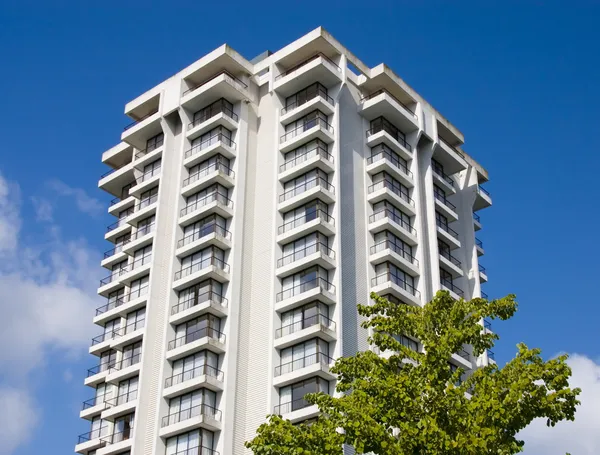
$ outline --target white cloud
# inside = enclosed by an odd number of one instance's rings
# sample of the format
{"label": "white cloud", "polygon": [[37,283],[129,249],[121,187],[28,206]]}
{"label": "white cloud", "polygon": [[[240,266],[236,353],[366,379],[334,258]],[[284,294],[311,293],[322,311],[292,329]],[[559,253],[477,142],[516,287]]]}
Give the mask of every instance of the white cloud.
{"label": "white cloud", "polygon": [[[32,242],[27,235],[20,236],[19,186],[8,182],[0,175],[0,291],[0,346],[11,348],[0,350],[0,377],[2,381],[0,388],[0,440],[2,444],[0,453],[9,454],[22,443],[26,442],[34,432],[34,426],[39,418],[39,410],[33,400],[32,379],[33,371],[40,372],[46,364],[50,355],[58,353],[63,357],[76,356],[85,352],[90,341],[92,329],[89,324],[94,310],[99,304],[95,291],[102,270],[97,266],[99,257],[83,240],[62,240],[60,227],[51,222],[51,212],[41,207],[46,202],[39,202],[36,213],[38,220],[44,221],[44,236],[35,236]],[[83,204],[92,210],[96,201],[75,189],[65,186],[60,191],[74,195],[76,205]]]}
{"label": "white cloud", "polygon": [[562,422],[553,427],[547,427],[544,419],[537,419],[518,435],[525,441],[524,455],[563,455],[568,452],[574,455],[597,455],[600,451],[600,364],[582,355],[573,354],[568,361],[573,373],[570,382],[571,387],[581,387],[582,393],[578,396],[581,403],[577,408],[574,422]]}
{"label": "white cloud", "polygon": [[30,396],[26,391],[10,387],[0,387],[0,403],[2,403],[2,408],[0,414],[0,441],[2,441],[2,446],[0,452],[4,454],[9,454],[25,441],[31,438],[32,429],[39,420],[38,412]]}
{"label": "white cloud", "polygon": [[75,201],[77,208],[82,212],[92,216],[96,216],[102,213],[105,207],[99,200],[90,196],[82,189],[78,188],[74,188],[59,180],[54,180],[48,181],[47,186],[61,196],[73,197]]}
{"label": "white cloud", "polygon": [[46,199],[36,197],[32,197],[31,200],[33,204],[36,215],[36,221],[45,221],[49,222],[53,221],[53,207],[51,202]]}

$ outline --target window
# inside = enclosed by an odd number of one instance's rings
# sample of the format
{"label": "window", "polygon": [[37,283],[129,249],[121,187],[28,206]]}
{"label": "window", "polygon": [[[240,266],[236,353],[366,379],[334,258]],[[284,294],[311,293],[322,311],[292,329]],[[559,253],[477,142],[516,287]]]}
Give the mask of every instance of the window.
{"label": "window", "polygon": [[[375,270],[377,278],[382,277],[382,280],[386,281],[390,281],[414,295],[416,292],[414,278],[393,264],[385,262],[380,264],[376,265]],[[378,284],[381,280],[377,280]]]}
{"label": "window", "polygon": [[326,286],[328,283],[328,273],[326,269],[318,266],[314,266],[293,275],[283,278],[282,283],[284,294],[289,294],[288,297],[304,292],[319,286]]}
{"label": "window", "polygon": [[184,182],[184,186],[193,182],[204,176],[216,171],[220,171],[229,175],[231,172],[229,159],[220,154],[218,154],[192,167],[189,171],[189,178]]}
{"label": "window", "polygon": [[393,338],[395,339],[401,344],[406,347],[407,347],[412,350],[418,352],[419,350],[419,343],[408,337],[404,335],[394,335]]}
{"label": "window", "polygon": [[332,161],[333,159],[328,152],[328,145],[319,139],[317,139],[303,145],[296,149],[286,153],[284,157],[284,164],[280,167],[280,171],[284,171],[290,169],[296,165],[312,157],[319,155],[323,158]]}
{"label": "window", "polygon": [[169,402],[169,415],[168,424],[172,424],[198,416],[203,415],[214,415],[216,410],[216,393],[207,389],[201,389],[173,398]]}
{"label": "window", "polygon": [[278,411],[280,415],[310,406],[310,404],[304,399],[305,395],[312,393],[317,393],[322,392],[329,395],[329,382],[319,377],[315,377],[292,385],[280,388],[279,395],[280,395]]}
{"label": "window", "polygon": [[181,261],[181,270],[180,277],[175,279],[183,277],[202,269],[213,265],[221,269],[225,266],[224,262],[225,252],[219,248],[214,246],[211,246],[185,257]]}
{"label": "window", "polygon": [[98,416],[94,416],[91,421],[90,432],[90,436],[89,434],[90,439],[96,439],[106,435],[107,426],[105,422]]}
{"label": "window", "polygon": [[329,357],[329,343],[319,338],[314,338],[305,342],[281,350],[280,355],[280,365],[276,371],[276,375],[285,374],[305,367],[317,363],[329,364],[331,359]]}
{"label": "window", "polygon": [[320,83],[316,82],[286,99],[286,106],[285,111],[288,111],[297,107],[318,96],[328,99],[328,93],[327,88]]}
{"label": "window", "polygon": [[189,239],[187,243],[183,242],[185,244],[210,234],[216,233],[225,236],[227,223],[225,219],[217,214],[213,214],[201,220],[186,226],[183,231],[183,239]]}
{"label": "window", "polygon": [[285,312],[281,316],[281,328],[279,331],[279,337],[284,336],[309,327],[319,324],[323,324],[329,326],[331,322],[329,319],[329,307],[320,301],[310,303],[298,308]]}
{"label": "window", "polygon": [[218,377],[218,371],[219,357],[215,352],[204,350],[197,353],[173,362],[173,373],[172,377],[166,380],[165,387],[169,387],[199,376],[205,374],[214,377]]}
{"label": "window", "polygon": [[140,202],[138,206],[140,210],[141,209],[144,208],[150,205],[155,202],[156,202],[158,195],[158,186],[144,192],[140,195]]}
{"label": "window", "polygon": [[413,255],[413,248],[402,240],[387,230],[376,233],[374,236],[375,245],[372,249],[373,254],[389,248],[412,263],[416,260]]}
{"label": "window", "polygon": [[405,160],[383,143],[371,148],[371,155],[368,160],[368,164],[374,163],[380,160],[385,159],[389,160],[392,164],[399,168],[403,170],[405,174],[408,174],[408,164],[406,160]]}
{"label": "window", "polygon": [[198,111],[194,114],[193,121],[194,126],[199,124],[207,120],[220,113],[224,113],[233,119],[233,104],[227,100],[223,98],[221,98],[208,106]]}
{"label": "window", "polygon": [[127,234],[120,236],[115,239],[115,245],[114,252],[115,254],[121,252],[123,247],[130,239],[130,233],[127,233]]}
{"label": "window", "polygon": [[214,434],[210,431],[203,429],[199,429],[169,438],[166,442],[166,455],[212,455],[212,451],[214,446]]}
{"label": "window", "polygon": [[174,314],[192,307],[204,302],[213,301],[213,302],[222,303],[224,299],[223,294],[224,296],[223,284],[215,280],[209,279],[179,292],[178,299],[178,304],[174,309],[175,313]]}
{"label": "window", "polygon": [[134,400],[137,398],[138,386],[138,377],[137,376],[120,382],[118,388],[118,393],[115,405],[120,405]]}
{"label": "window", "polygon": [[401,144],[406,146],[406,141],[405,134],[399,130],[399,129],[386,119],[384,117],[380,117],[371,121],[370,127],[371,135],[381,131],[384,131],[391,135],[394,139],[398,140]]}
{"label": "window", "polygon": [[157,135],[147,140],[146,147],[146,149],[147,153],[148,153],[158,148],[163,145],[164,139],[164,135],[162,132]]}
{"label": "window", "polygon": [[135,311],[131,312],[127,314],[126,321],[125,334],[131,333],[135,331],[144,327],[145,323],[145,315],[146,311],[144,307]]}
{"label": "window", "polygon": [[107,321],[104,327],[104,333],[103,331],[104,336],[103,340],[110,340],[115,336],[119,334],[121,319],[122,318],[118,317],[109,321]]}
{"label": "window", "polygon": [[115,350],[109,350],[102,353],[100,357],[100,372],[106,371],[112,368],[116,365],[116,360],[117,354]]}
{"label": "window", "polygon": [[197,147],[201,150],[219,141],[223,141],[227,145],[231,145],[232,132],[223,126],[219,126],[193,140],[191,144],[192,148],[196,148]]}
{"label": "window", "polygon": [[374,216],[373,217],[374,221],[387,217],[388,217],[409,231],[413,230],[410,217],[388,201],[381,201],[374,204],[373,205]]}
{"label": "window", "polygon": [[316,232],[289,243],[283,246],[283,256],[277,265],[280,267],[301,259],[311,254],[321,251],[330,256],[331,254],[328,245],[328,238],[319,232]]}
{"label": "window", "polygon": [[186,206],[195,209],[203,206],[212,202],[216,200],[223,203],[228,203],[228,189],[223,186],[219,184],[215,184],[200,191],[186,198]]}
{"label": "window", "polygon": [[122,360],[121,365],[121,369],[137,364],[141,361],[141,356],[142,342],[138,340],[138,342],[128,345],[123,348]]}
{"label": "window", "polygon": [[107,399],[111,398],[111,386],[106,384],[104,381],[96,386],[95,395],[95,400],[94,405],[98,405],[104,403]]}
{"label": "window", "polygon": [[132,413],[115,419],[112,442],[113,444],[117,442],[123,441],[129,439],[132,435],[133,431],[134,414]]}
{"label": "window", "polygon": [[125,288],[121,288],[117,290],[112,292],[108,295],[107,302],[107,310],[114,308],[119,305],[123,303],[122,300],[125,294]]}
{"label": "window", "polygon": [[148,287],[149,276],[147,275],[131,282],[130,289],[130,300],[137,298],[147,293]]}
{"label": "window", "polygon": [[151,244],[135,251],[134,254],[132,266],[131,268],[132,270],[142,266],[150,263],[152,252],[152,244]]}
{"label": "window", "polygon": [[443,284],[451,289],[453,288],[453,277],[451,273],[445,270],[440,268],[440,275],[442,284]]}
{"label": "window", "polygon": [[328,213],[328,205],[318,199],[308,203],[305,205],[285,213],[283,217],[284,224],[283,225],[280,233],[282,233],[309,222],[319,217],[323,217],[327,221],[331,222]]}
{"label": "window", "polygon": [[160,173],[161,165],[161,160],[159,159],[157,160],[144,166],[143,174],[141,177],[142,181],[149,179],[151,177],[156,175]]}
{"label": "window", "polygon": [[329,186],[328,181],[328,175],[320,169],[315,169],[289,181],[284,184],[284,193],[287,199],[317,186],[323,186],[327,188]]}
{"label": "window", "polygon": [[316,110],[297,120],[285,126],[285,140],[288,140],[318,125],[328,125],[328,117],[323,113],[317,110]]}
{"label": "window", "polygon": [[125,225],[125,221],[128,216],[134,212],[134,209],[135,208],[131,207],[129,208],[119,212],[118,215],[118,220],[115,227],[119,227]]}
{"label": "window", "polygon": [[436,222],[437,226],[438,226],[444,230],[447,231],[449,227],[448,224],[448,218],[436,211],[435,213],[436,215]]}
{"label": "window", "polygon": [[387,188],[407,202],[412,203],[412,201],[409,196],[409,189],[391,176],[391,175],[386,172],[380,172],[372,176],[373,185],[370,190],[371,192],[376,191],[383,188]]}
{"label": "window", "polygon": [[220,329],[221,327],[221,322],[219,318],[211,314],[207,314],[177,326],[175,332],[176,345],[179,346],[190,343],[206,336],[219,339],[221,335]]}

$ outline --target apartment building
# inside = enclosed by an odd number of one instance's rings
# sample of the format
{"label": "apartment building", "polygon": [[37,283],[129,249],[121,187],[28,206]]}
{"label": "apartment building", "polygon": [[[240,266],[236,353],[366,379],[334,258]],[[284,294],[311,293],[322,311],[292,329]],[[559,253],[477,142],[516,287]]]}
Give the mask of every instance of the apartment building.
{"label": "apartment building", "polygon": [[[491,205],[490,194],[482,188],[488,173],[462,149],[463,134],[384,64],[369,68],[320,27],[275,53],[267,52],[250,62],[225,44],[127,104],[124,112],[134,121],[121,133],[121,142],[104,153],[101,160],[111,169],[99,179],[99,187],[114,196],[107,211],[116,218],[104,234],[111,247],[100,264],[108,270],[97,291],[105,300],[93,319],[98,335],[90,341],[91,367],[85,380],[92,398],[83,404],[80,417],[89,421],[89,431],[80,436],[74,451],[83,455],[240,455],[248,452],[243,445],[271,412],[298,423],[318,416],[317,410],[302,399],[307,392],[335,393],[335,379],[329,368],[335,358],[369,348],[355,307],[374,291],[400,304],[423,305],[440,289],[447,289],[455,298],[480,296],[487,274],[478,261],[485,251],[475,232],[483,227],[478,211]],[[468,345],[449,361],[469,372],[493,360],[491,351],[475,359]],[[422,349],[418,341],[404,336],[401,341],[414,350]]]}

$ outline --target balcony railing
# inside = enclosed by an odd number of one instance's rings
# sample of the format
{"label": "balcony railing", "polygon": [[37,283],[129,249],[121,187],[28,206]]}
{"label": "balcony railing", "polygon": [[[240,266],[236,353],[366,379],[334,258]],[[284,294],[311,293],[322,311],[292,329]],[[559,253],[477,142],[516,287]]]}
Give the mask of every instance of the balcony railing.
{"label": "balcony railing", "polygon": [[368,187],[368,194],[378,191],[382,189],[388,189],[399,197],[411,206],[415,206],[415,202],[405,193],[402,190],[400,186],[389,179],[384,179],[380,181],[373,184]]}
{"label": "balcony railing", "polygon": [[441,279],[441,285],[446,288],[450,290],[459,296],[462,297],[464,296],[464,293],[462,289],[455,285],[449,280],[445,279]]}
{"label": "balcony railing", "polygon": [[124,131],[125,131],[131,128],[149,118],[158,112],[158,107],[157,109],[150,112],[139,119],[132,122],[124,127]]}
{"label": "balcony railing", "polygon": [[120,337],[134,332],[145,327],[145,319],[142,319],[135,321],[121,328],[114,331],[115,335],[115,337]]}
{"label": "balcony railing", "polygon": [[322,159],[329,161],[333,164],[333,157],[326,149],[319,145],[313,149],[309,150],[302,154],[297,156],[294,158],[285,162],[284,164],[280,165],[279,172],[283,172],[293,168],[302,163],[314,157],[318,156]]}
{"label": "balcony railing", "polygon": [[455,265],[459,267],[461,266],[461,262],[458,259],[451,255],[450,251],[446,249],[440,249],[439,252],[440,256],[442,256],[447,259]]}
{"label": "balcony railing", "polygon": [[239,90],[242,89],[247,89],[248,85],[234,76],[229,73],[225,71],[221,71],[221,72],[217,74],[209,79],[189,88],[188,90],[184,91],[182,96],[185,96],[190,93],[205,85],[215,79],[221,76],[225,76],[225,81]]}
{"label": "balcony railing", "polygon": [[473,213],[473,219],[478,222],[480,223],[481,221],[481,219],[479,215],[475,213]]}
{"label": "balcony railing", "polygon": [[106,400],[107,406],[113,407],[128,403],[137,399],[138,395],[138,390],[136,389],[120,395],[116,397]]}
{"label": "balcony railing", "polygon": [[107,332],[103,333],[98,336],[94,337],[91,344],[93,346],[101,343],[105,341],[111,340],[116,336],[114,330],[110,330]]}
{"label": "balcony railing", "polygon": [[284,256],[277,261],[277,267],[279,268],[290,264],[294,262],[304,258],[312,254],[320,252],[324,254],[332,259],[335,259],[335,253],[324,243],[319,242],[314,244],[307,246],[291,254]]}
{"label": "balcony railing", "polygon": [[221,295],[213,291],[208,291],[203,293],[179,303],[179,304],[173,306],[171,311],[171,315],[174,315],[180,312],[188,309],[198,305],[205,302],[210,302],[218,304],[224,307],[228,306],[228,300]]}
{"label": "balcony railing", "polygon": [[231,148],[235,148],[235,142],[229,137],[222,133],[219,133],[206,139],[195,145],[184,153],[184,158],[186,159],[217,143],[221,142],[227,146]]}
{"label": "balcony railing", "polygon": [[294,323],[283,326],[275,331],[275,338],[280,338],[297,332],[307,328],[312,327],[316,325],[320,325],[328,328],[335,331],[335,322],[330,319],[322,314],[317,314],[312,316],[308,317]]}
{"label": "balcony railing", "polygon": [[124,217],[117,220],[117,221],[111,224],[106,228],[106,232],[109,232],[115,229],[125,225],[127,224],[126,219],[126,217]]}
{"label": "balcony railing", "polygon": [[122,243],[117,245],[112,249],[109,250],[104,253],[104,259],[106,259],[115,255],[119,253],[123,250],[123,246],[124,246],[126,242],[122,242]]}
{"label": "balcony railing", "polygon": [[152,144],[145,149],[141,150],[138,151],[135,155],[135,159],[137,160],[159,148],[164,144],[164,135],[163,137],[157,140]]}
{"label": "balcony railing", "polygon": [[489,299],[488,296],[488,294],[482,291],[480,291],[481,297],[487,300]]}
{"label": "balcony railing", "polygon": [[291,220],[278,227],[278,234],[282,234],[286,232],[294,229],[316,219],[318,219],[324,222],[334,225],[334,219],[327,213],[324,210],[318,209],[316,211],[309,214],[305,214]]}
{"label": "balcony railing", "polygon": [[449,234],[453,237],[457,239],[458,239],[458,233],[451,228],[446,224],[441,222],[438,220],[436,220],[436,223],[438,227]]}
{"label": "balcony railing", "polygon": [[158,201],[158,193],[150,196],[140,201],[136,206],[136,212],[147,207],[148,207]]}
{"label": "balcony railing", "polygon": [[204,375],[217,379],[219,381],[223,381],[224,376],[223,372],[213,367],[206,364],[202,364],[190,370],[184,371],[183,372],[169,377],[165,379],[165,383],[164,387],[167,388]]}
{"label": "balcony railing", "polygon": [[386,272],[375,277],[371,281],[371,286],[374,287],[384,283],[391,282],[395,284],[406,291],[410,294],[416,297],[420,298],[420,292],[412,285],[406,282],[402,277],[395,274],[391,272]]}
{"label": "balcony railing", "polygon": [[155,223],[151,223],[151,224],[140,227],[139,227],[137,231],[130,236],[129,240],[123,243],[126,244],[143,237],[144,236],[154,231],[155,227],[156,227]]}
{"label": "balcony railing", "polygon": [[366,131],[367,138],[382,131],[387,132],[391,137],[397,141],[405,148],[410,152],[412,152],[412,148],[410,144],[409,145],[402,133],[398,130],[394,128],[389,127],[385,125],[378,125],[373,127]]}
{"label": "balcony railing", "polygon": [[483,244],[481,240],[477,238],[475,238],[475,242],[476,246],[481,248],[482,250],[483,248]]}
{"label": "balcony railing", "polygon": [[339,71],[342,72],[339,66],[333,62],[330,58],[323,54],[319,52],[295,65],[295,66],[286,70],[277,76],[275,78],[275,82],[276,81],[286,76],[291,74],[301,68],[307,64],[320,57],[327,61],[332,65]]}
{"label": "balcony railing", "polygon": [[457,353],[458,355],[468,361],[470,361],[470,356],[468,352],[464,349],[462,348],[457,351]]}
{"label": "balcony railing", "polygon": [[183,187],[185,187],[205,176],[209,175],[214,172],[219,172],[234,178],[235,174],[233,170],[229,167],[223,163],[214,163],[201,170],[191,175],[183,181]]}
{"label": "balcony railing", "polygon": [[335,293],[335,286],[323,278],[318,277],[284,290],[278,293],[276,298],[277,302],[293,297],[313,289],[318,288],[322,291],[326,291],[331,293]]}
{"label": "balcony railing", "polygon": [[95,375],[105,371],[107,371],[114,367],[116,365],[116,361],[112,360],[113,361],[107,361],[103,362],[98,365],[91,368],[87,370],[87,376],[88,378]]}
{"label": "balcony railing", "polygon": [[328,366],[333,362],[333,358],[320,352],[317,353],[309,355],[275,367],[275,376],[279,376],[316,364],[320,364],[323,366]]}
{"label": "balcony railing", "polygon": [[171,425],[196,417],[208,417],[218,421],[221,421],[221,411],[213,407],[206,404],[202,404],[173,413],[162,418],[161,426],[164,427]]}
{"label": "balcony railing", "polygon": [[[380,151],[378,151],[367,158],[367,163],[368,165],[372,164],[381,160],[387,159],[391,164],[402,171],[402,173],[406,175],[411,179],[413,178],[413,174],[403,162],[402,162],[389,151],[388,152],[387,147],[383,146]],[[372,150],[372,151],[376,148],[373,148]]]}
{"label": "balcony railing", "polygon": [[82,434],[78,436],[78,444],[101,438],[101,437],[105,436],[108,429],[108,425],[103,427],[99,428],[86,433]]}
{"label": "balcony railing", "polygon": [[326,178],[320,177],[315,177],[298,185],[291,189],[286,191],[279,196],[279,203],[283,202],[316,187],[320,187],[333,193],[334,193],[334,187],[328,182]]}
{"label": "balcony railing", "polygon": [[495,361],[495,354],[492,350],[488,349],[487,352],[488,358]]}
{"label": "balcony railing", "polygon": [[454,211],[456,210],[456,206],[449,201],[445,195],[434,192],[434,198]]}
{"label": "balcony railing", "polygon": [[151,262],[152,256],[152,254],[147,254],[143,256],[136,259],[129,265],[128,266],[128,270],[131,271],[135,270],[140,267],[147,265]]}
{"label": "balcony railing", "polygon": [[136,179],[136,184],[140,184],[144,182],[145,181],[147,181],[156,175],[160,174],[161,170],[161,166],[157,167],[143,173],[141,176]]}
{"label": "balcony railing", "polygon": [[135,180],[124,186],[123,187],[121,191],[121,195],[122,196],[113,198],[110,202],[110,206],[116,205],[116,204],[129,197],[129,190],[136,184]]}
{"label": "balcony railing", "polygon": [[490,196],[490,193],[484,188],[480,185],[476,185],[478,186],[476,188],[478,193],[482,193],[488,196]]}
{"label": "balcony railing", "polygon": [[479,272],[484,273],[482,274],[486,274],[486,270],[485,267],[480,264],[478,266]]}
{"label": "balcony railing", "polygon": [[230,232],[213,222],[212,224],[202,227],[201,230],[192,233],[179,240],[177,244],[177,248],[180,248],[206,236],[213,234],[215,234],[226,239],[230,240],[232,236]]}
{"label": "balcony railing", "polygon": [[205,206],[211,203],[216,202],[228,207],[233,208],[233,202],[224,194],[217,191],[209,194],[183,208],[180,212],[180,216],[184,216],[190,213],[194,212],[200,208]]}
{"label": "balcony railing", "polygon": [[393,251],[409,262],[417,266],[419,265],[418,260],[410,253],[406,251],[400,246],[393,242],[389,240],[385,240],[374,245],[370,249],[370,253],[371,255],[379,253],[385,250],[389,249]]}
{"label": "balcony railing", "polygon": [[274,414],[281,416],[285,414],[311,406],[313,405],[303,398],[295,400],[285,403],[283,403],[274,407]]}
{"label": "balcony railing", "polygon": [[223,261],[215,256],[210,256],[190,266],[183,268],[179,271],[175,273],[174,280],[178,280],[188,276],[191,274],[211,266],[213,266],[222,271],[228,274],[230,268],[228,264]]}
{"label": "balcony railing", "polygon": [[124,441],[128,440],[132,437],[133,433],[133,426],[131,425],[130,427],[120,432],[111,434],[106,436],[102,437],[102,441],[108,444],[115,444]]}
{"label": "balcony railing", "polygon": [[390,218],[394,222],[399,225],[405,230],[416,237],[417,233],[416,230],[407,222],[391,210],[389,209],[384,209],[375,213],[369,217],[369,223],[373,223],[377,221],[381,220],[385,218]]}
{"label": "balcony railing", "polygon": [[237,123],[240,118],[230,108],[223,103],[217,103],[217,106],[213,106],[211,105],[209,109],[196,118],[188,124],[188,130],[193,128],[198,125],[222,113]]}
{"label": "balcony railing", "polygon": [[174,455],[220,455],[218,451],[213,450],[207,447],[203,447],[197,446],[196,447],[192,447],[186,450],[180,451],[173,454]]}
{"label": "balcony railing", "polygon": [[315,92],[311,93],[307,93],[306,96],[301,99],[301,101],[295,101],[291,103],[284,108],[281,109],[281,114],[282,116],[305,104],[314,99],[319,97],[323,99],[330,104],[334,106],[334,101],[332,97],[328,96],[325,87],[319,86]]}
{"label": "balcony railing", "polygon": [[109,392],[108,392],[106,393],[105,393],[83,402],[82,406],[82,410],[85,410],[105,403],[107,399],[108,399],[113,395]]}
{"label": "balcony railing", "polygon": [[483,323],[485,331],[486,330],[492,331],[492,325],[490,321],[486,319],[484,319]]}
{"label": "balcony railing", "polygon": [[110,368],[110,372],[118,371],[140,363],[141,359],[141,353],[140,353],[124,358],[120,362],[115,362]]}
{"label": "balcony railing", "polygon": [[200,329],[193,332],[188,333],[182,336],[178,337],[173,340],[169,341],[168,346],[168,350],[172,350],[176,348],[180,347],[198,340],[202,338],[207,337],[223,343],[225,342],[225,334],[214,328],[210,327],[205,327]]}
{"label": "balcony railing", "polygon": [[146,294],[148,290],[148,285],[117,298],[108,298],[109,302],[106,304],[96,309],[96,316],[118,307],[130,301],[140,297]]}
{"label": "balcony railing", "polygon": [[435,166],[435,164],[432,168],[434,174],[435,174],[445,181],[453,187],[454,187],[454,181],[451,177],[444,173],[443,168],[442,170],[441,166]]}
{"label": "balcony railing", "polygon": [[411,114],[413,118],[417,119],[417,115],[409,108],[396,97],[389,92],[388,90],[384,89],[380,89],[363,97],[361,100],[363,102],[370,99],[374,98],[380,95],[385,93],[393,99],[400,105],[404,108]]}
{"label": "balcony railing", "polygon": [[318,126],[328,131],[333,134],[334,130],[332,126],[324,119],[318,117],[307,120],[301,125],[287,132],[280,137],[280,143],[283,143],[294,138],[302,133]]}
{"label": "balcony railing", "polygon": [[118,270],[114,271],[108,276],[100,280],[100,286],[102,286],[106,285],[115,281],[121,276],[129,271],[128,267],[123,267]]}
{"label": "balcony railing", "polygon": [[456,153],[461,157],[464,159],[464,154],[457,149],[456,147],[451,145],[445,140],[441,137],[438,136],[439,140]]}

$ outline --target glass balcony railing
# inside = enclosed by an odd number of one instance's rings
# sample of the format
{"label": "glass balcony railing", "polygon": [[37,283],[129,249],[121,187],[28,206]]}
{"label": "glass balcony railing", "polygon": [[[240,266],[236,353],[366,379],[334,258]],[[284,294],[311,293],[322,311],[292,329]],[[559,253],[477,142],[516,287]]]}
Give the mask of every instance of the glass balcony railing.
{"label": "glass balcony railing", "polygon": [[221,419],[221,411],[213,407],[206,404],[202,404],[185,409],[182,409],[177,412],[172,413],[162,418],[161,426],[164,427],[197,417],[206,417],[220,421]]}
{"label": "glass balcony railing", "polygon": [[328,182],[326,178],[320,177],[316,177],[297,185],[293,188],[286,191],[279,196],[279,203],[283,202],[303,193],[311,189],[316,187],[320,187],[334,194],[334,187]]}
{"label": "glass balcony railing", "polygon": [[313,279],[286,289],[278,293],[276,298],[278,302],[301,294],[316,288],[319,288],[322,292],[325,291],[332,293],[335,293],[335,286],[323,278],[318,277]]}
{"label": "glass balcony railing", "polygon": [[287,324],[276,330],[275,335],[276,339],[286,336],[316,325],[320,325],[328,328],[335,331],[335,322],[330,319],[322,314],[317,314],[312,316],[308,317],[290,324]]}
{"label": "glass balcony railing", "polygon": [[320,252],[334,260],[335,258],[335,253],[324,243],[319,242],[307,246],[290,254],[284,256],[277,261],[277,267],[283,267],[297,261],[302,259],[312,254],[318,253]]}
{"label": "glass balcony railing", "polygon": [[392,282],[412,295],[416,297],[420,297],[420,292],[412,285],[406,282],[403,277],[390,272],[386,272],[375,277],[371,281],[371,286],[374,287],[388,282]]}
{"label": "glass balcony railing", "polygon": [[411,206],[415,207],[415,202],[409,197],[407,193],[403,192],[400,186],[389,179],[384,179],[380,181],[373,184],[368,187],[368,193],[370,194],[379,190],[383,189],[387,189],[399,197]]}
{"label": "glass balcony railing", "polygon": [[173,306],[171,312],[171,316],[181,312],[198,305],[202,303],[208,302],[215,303],[224,307],[228,306],[228,299],[217,293],[213,291],[209,291],[198,295],[181,302]]}
{"label": "glass balcony railing", "polygon": [[462,289],[455,285],[449,280],[445,279],[441,279],[441,285],[446,288],[458,295],[458,296],[463,297],[464,293]]}
{"label": "glass balcony railing", "polygon": [[173,375],[165,379],[165,388],[166,388],[185,382],[189,380],[203,376],[208,376],[216,379],[219,381],[223,381],[224,376],[223,372],[213,367],[206,364],[202,364],[192,369],[184,371],[181,373]]}
{"label": "glass balcony railing", "polygon": [[226,263],[221,259],[215,256],[210,256],[189,266],[181,269],[181,270],[175,273],[174,279],[177,280],[184,278],[194,273],[206,268],[213,266],[222,271],[228,274],[230,269],[229,264]]}
{"label": "glass balcony railing", "polygon": [[333,134],[334,130],[332,126],[324,118],[316,117],[318,118],[306,119],[304,124],[296,127],[289,131],[280,137],[280,144],[290,140],[299,135],[317,126]]}
{"label": "glass balcony railing", "polygon": [[280,376],[315,364],[319,364],[323,366],[328,366],[333,363],[333,359],[327,355],[318,351],[317,353],[306,356],[280,365],[275,368],[275,377]]}
{"label": "glass balcony railing", "polygon": [[409,251],[405,251],[403,247],[395,242],[389,240],[385,240],[374,245],[370,249],[370,253],[371,255],[379,253],[385,250],[389,249],[393,251],[409,262],[417,266],[420,265],[418,261]]}
{"label": "glass balcony railing", "polygon": [[168,350],[172,350],[185,345],[201,339],[207,337],[220,342],[223,343],[225,342],[225,334],[214,328],[210,327],[205,327],[198,330],[191,332],[185,334],[185,335],[178,337],[173,340],[169,341],[168,346]]}
{"label": "glass balcony railing", "polygon": [[199,180],[203,177],[205,177],[215,172],[218,172],[229,176],[234,178],[235,174],[233,170],[229,167],[223,163],[213,163],[208,166],[193,174],[184,180],[182,186],[185,187]]}
{"label": "glass balcony railing", "polygon": [[195,145],[184,153],[184,158],[186,159],[194,155],[199,153],[204,150],[213,145],[220,143],[220,142],[229,147],[235,149],[236,145],[234,141],[228,136],[222,133],[219,133],[215,135],[210,137],[203,140],[199,143]]}
{"label": "glass balcony railing", "polygon": [[327,213],[324,210],[318,209],[313,212],[304,214],[284,223],[278,227],[278,234],[282,234],[289,231],[301,226],[314,220],[318,219],[329,224],[334,225],[334,219]]}
{"label": "glass balcony railing", "polygon": [[141,288],[119,297],[108,297],[108,303],[96,309],[96,316],[118,307],[130,301],[140,297],[147,294],[148,286],[145,286]]}

